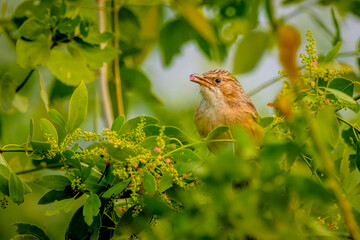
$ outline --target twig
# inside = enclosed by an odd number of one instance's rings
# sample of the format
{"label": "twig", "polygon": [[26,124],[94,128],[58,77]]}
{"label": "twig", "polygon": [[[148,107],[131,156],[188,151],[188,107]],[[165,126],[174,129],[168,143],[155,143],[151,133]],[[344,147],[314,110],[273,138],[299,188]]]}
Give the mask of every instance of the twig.
{"label": "twig", "polygon": [[[106,127],[110,127],[113,121],[113,115],[111,101],[110,95],[108,87],[108,67],[106,63],[104,63],[104,64],[100,70],[100,88],[102,103],[102,105],[105,117],[105,123]],[[98,12],[99,29],[101,33],[102,33],[106,31],[106,10],[102,10]],[[103,9],[106,5],[106,0],[98,0],[98,5],[99,9]],[[106,45],[106,43],[101,43],[101,48],[104,48]]]}
{"label": "twig", "polygon": [[121,7],[117,0],[113,0],[114,9],[113,14],[114,37],[114,47],[116,54],[114,60],[114,76],[115,90],[115,94],[117,110],[118,115],[124,115],[124,110],[122,94],[121,85],[121,80],[119,58],[119,23],[118,14]]}
{"label": "twig", "polygon": [[266,82],[253,89],[253,90],[248,93],[249,97],[250,96],[254,95],[262,90],[263,90],[269,86],[277,82],[283,78],[282,76],[280,76],[273,78]]}
{"label": "twig", "polygon": [[30,78],[35,69],[31,69],[30,71],[22,83],[17,87],[15,91],[16,93],[19,92]]}

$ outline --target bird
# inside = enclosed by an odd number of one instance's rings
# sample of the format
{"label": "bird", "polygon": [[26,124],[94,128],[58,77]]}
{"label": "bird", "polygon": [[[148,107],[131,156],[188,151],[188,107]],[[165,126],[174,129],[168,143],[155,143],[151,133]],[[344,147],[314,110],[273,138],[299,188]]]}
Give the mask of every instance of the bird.
{"label": "bird", "polygon": [[[259,123],[260,118],[255,106],[249,97],[245,92],[236,77],[228,71],[220,69],[216,69],[200,74],[191,74],[189,78],[192,82],[199,84],[201,91],[202,99],[195,112],[195,124],[200,136],[204,138],[214,129],[219,126],[225,125],[230,127],[239,126],[249,133],[258,145],[262,140],[263,130]],[[210,143],[208,146],[211,152],[215,152],[218,148],[220,144],[218,143]],[[220,139],[228,139],[232,137],[229,131],[228,131],[217,137]]]}

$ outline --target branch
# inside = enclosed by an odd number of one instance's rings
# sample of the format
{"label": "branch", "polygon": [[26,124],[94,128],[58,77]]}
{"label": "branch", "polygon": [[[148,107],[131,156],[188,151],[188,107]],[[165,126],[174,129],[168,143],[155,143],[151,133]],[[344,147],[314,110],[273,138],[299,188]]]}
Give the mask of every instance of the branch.
{"label": "branch", "polygon": [[[105,123],[106,127],[110,127],[113,121],[113,116],[111,100],[109,91],[108,86],[108,68],[106,63],[104,63],[104,64],[100,70],[100,84],[99,82],[102,102],[102,105],[105,117]],[[106,11],[104,10],[99,10],[98,13],[99,29],[101,33],[105,32],[106,30]],[[98,0],[98,5],[99,9],[105,9],[106,4],[106,0]],[[101,48],[104,48],[106,45],[106,43],[101,43]]]}
{"label": "branch", "polygon": [[115,94],[117,110],[118,115],[124,115],[124,110],[122,94],[121,85],[120,65],[119,62],[119,21],[118,14],[121,7],[117,0],[113,0],[114,9],[113,14],[114,39],[114,48],[116,53],[114,61],[114,76],[115,90]]}

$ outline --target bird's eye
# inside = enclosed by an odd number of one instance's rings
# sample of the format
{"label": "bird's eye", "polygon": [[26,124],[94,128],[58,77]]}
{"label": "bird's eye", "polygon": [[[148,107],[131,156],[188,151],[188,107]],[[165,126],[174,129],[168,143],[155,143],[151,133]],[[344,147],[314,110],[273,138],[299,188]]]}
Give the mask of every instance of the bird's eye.
{"label": "bird's eye", "polygon": [[216,83],[220,83],[222,81],[220,80],[222,79],[219,78],[215,79],[215,81]]}

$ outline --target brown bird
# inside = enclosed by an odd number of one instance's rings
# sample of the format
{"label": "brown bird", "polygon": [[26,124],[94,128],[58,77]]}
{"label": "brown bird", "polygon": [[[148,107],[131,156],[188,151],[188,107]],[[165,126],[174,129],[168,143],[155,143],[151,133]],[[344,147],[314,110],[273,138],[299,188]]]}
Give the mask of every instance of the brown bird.
{"label": "brown bird", "polygon": [[[217,69],[201,74],[194,74],[190,75],[190,80],[199,84],[201,88],[202,99],[196,110],[195,117],[195,123],[198,131],[201,137],[205,137],[215,128],[222,125],[226,125],[230,127],[237,125],[245,129],[254,138],[257,143],[260,143],[262,138],[263,130],[258,123],[259,121],[259,117],[256,109],[250,98],[246,94],[235,76],[225,70]],[[210,151],[215,151],[218,144],[211,143],[209,147]],[[217,138],[231,138],[230,133],[226,132]]]}

